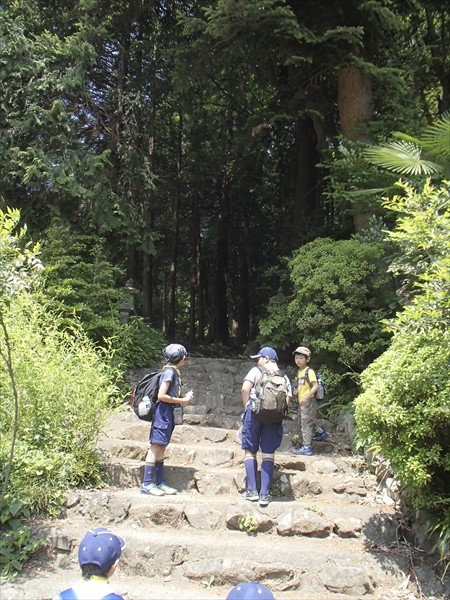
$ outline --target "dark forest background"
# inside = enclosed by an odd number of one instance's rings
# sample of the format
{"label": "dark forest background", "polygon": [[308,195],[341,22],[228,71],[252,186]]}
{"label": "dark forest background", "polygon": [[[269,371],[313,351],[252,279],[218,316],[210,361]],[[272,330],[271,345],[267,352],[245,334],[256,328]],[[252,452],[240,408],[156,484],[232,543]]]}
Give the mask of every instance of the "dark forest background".
{"label": "dark forest background", "polygon": [[[1,100],[0,109],[0,190],[3,206],[18,208],[32,238],[40,241],[53,297],[82,316],[112,300],[112,289],[129,291],[118,302],[134,299],[135,313],[167,336],[192,345],[205,342],[240,348],[260,336],[260,319],[264,319],[272,299],[294,292],[284,257],[317,238],[348,241],[352,235],[393,226],[381,204],[382,190],[396,178],[364,160],[363,147],[388,139],[397,129],[415,135],[450,108],[450,10],[448,2],[437,0],[330,1],[224,0],[211,4],[199,2],[107,1],[18,0],[1,2],[0,19]],[[301,342],[302,330],[279,341],[282,347]],[[104,332],[100,323],[94,325],[98,339]],[[71,281],[70,293],[61,281]]]}

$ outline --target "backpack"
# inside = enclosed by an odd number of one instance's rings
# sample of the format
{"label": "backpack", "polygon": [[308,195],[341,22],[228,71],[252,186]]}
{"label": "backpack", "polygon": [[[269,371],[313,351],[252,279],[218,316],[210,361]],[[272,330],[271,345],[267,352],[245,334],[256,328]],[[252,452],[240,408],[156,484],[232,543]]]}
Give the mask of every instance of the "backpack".
{"label": "backpack", "polygon": [[255,417],[262,422],[271,423],[281,423],[287,412],[287,385],[285,376],[283,372],[279,370],[274,371],[258,367],[261,371],[261,376],[255,386],[256,395],[257,397],[256,404]]}
{"label": "backpack", "polygon": [[[316,401],[317,400],[322,400],[326,397],[327,391],[327,387],[325,383],[320,374],[316,373],[317,382],[318,384],[318,388],[315,394]],[[310,385],[311,388],[310,380],[309,382],[308,372],[310,369],[310,367],[308,367],[305,373],[305,377],[309,386]]]}
{"label": "backpack", "polygon": [[153,421],[154,416],[158,402],[158,394],[160,383],[160,375],[166,367],[162,368],[151,372],[144,376],[137,384],[132,393],[130,405],[134,412],[139,419],[149,422]]}

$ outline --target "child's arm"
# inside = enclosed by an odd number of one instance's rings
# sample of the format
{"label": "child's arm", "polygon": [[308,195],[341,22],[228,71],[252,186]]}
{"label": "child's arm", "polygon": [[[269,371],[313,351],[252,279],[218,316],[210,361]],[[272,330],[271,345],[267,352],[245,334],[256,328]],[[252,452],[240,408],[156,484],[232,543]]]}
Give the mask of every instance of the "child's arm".
{"label": "child's arm", "polygon": [[304,405],[305,405],[310,398],[315,394],[319,386],[317,381],[315,381],[312,386],[306,394],[300,399],[299,400],[299,404]]}

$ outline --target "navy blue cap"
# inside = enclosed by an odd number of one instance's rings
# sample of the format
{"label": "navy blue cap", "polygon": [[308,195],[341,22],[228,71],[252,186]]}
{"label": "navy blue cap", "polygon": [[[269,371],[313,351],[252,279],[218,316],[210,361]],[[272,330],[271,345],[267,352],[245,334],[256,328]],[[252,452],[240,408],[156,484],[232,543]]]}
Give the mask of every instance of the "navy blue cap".
{"label": "navy blue cap", "polygon": [[272,360],[278,360],[277,354],[275,350],[273,348],[269,347],[263,347],[256,355],[252,355],[251,358],[255,358],[264,357],[268,358]]}
{"label": "navy blue cap", "polygon": [[95,564],[105,573],[114,565],[121,555],[122,550],[127,546],[123,539],[106,528],[100,527],[87,532],[80,544],[78,552],[78,559],[80,566],[87,564]]}
{"label": "navy blue cap", "polygon": [[271,591],[265,586],[255,581],[250,583],[242,583],[236,586],[231,590],[225,600],[275,600],[275,598]]}

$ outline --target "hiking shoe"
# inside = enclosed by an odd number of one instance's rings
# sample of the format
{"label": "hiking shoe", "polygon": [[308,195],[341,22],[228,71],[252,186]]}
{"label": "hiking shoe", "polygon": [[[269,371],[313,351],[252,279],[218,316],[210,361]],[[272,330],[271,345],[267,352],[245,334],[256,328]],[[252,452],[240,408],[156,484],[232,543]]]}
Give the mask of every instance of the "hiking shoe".
{"label": "hiking shoe", "polygon": [[163,491],[154,483],[151,483],[147,485],[142,484],[140,488],[140,492],[144,494],[147,494],[155,496],[163,496],[165,495]]}
{"label": "hiking shoe", "polygon": [[259,500],[259,495],[257,490],[245,490],[242,494],[242,498],[250,501],[255,502]]}
{"label": "hiking shoe", "polygon": [[328,436],[327,432],[326,431],[322,431],[322,433],[318,433],[312,437],[312,440],[318,442],[316,441],[321,441],[326,439]]}
{"label": "hiking shoe", "polygon": [[311,447],[307,446],[302,446],[302,447],[298,449],[296,448],[293,449],[292,452],[297,455],[312,455],[312,451]]}
{"label": "hiking shoe", "polygon": [[169,486],[164,482],[163,482],[157,486],[158,489],[162,491],[165,495],[175,495],[177,494],[177,490]]}
{"label": "hiking shoe", "polygon": [[272,498],[270,493],[266,494],[260,494],[259,499],[259,505],[263,507],[268,505],[270,502]]}

